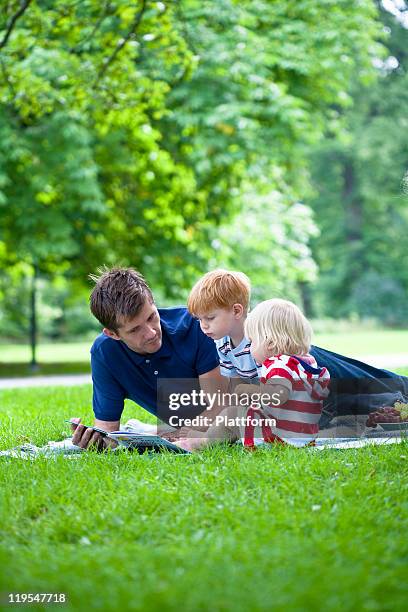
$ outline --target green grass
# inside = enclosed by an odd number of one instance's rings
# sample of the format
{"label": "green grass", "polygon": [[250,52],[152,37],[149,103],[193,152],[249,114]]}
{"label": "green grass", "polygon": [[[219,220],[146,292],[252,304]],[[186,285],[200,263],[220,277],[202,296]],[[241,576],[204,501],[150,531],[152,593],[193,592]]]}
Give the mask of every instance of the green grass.
{"label": "green grass", "polygon": [[[314,339],[314,343],[330,350],[334,350],[352,356],[368,354],[379,354],[408,353],[408,330],[360,330],[351,329],[343,329],[337,333],[316,333]],[[39,343],[37,357],[41,363],[76,362],[88,362],[90,349],[92,341],[87,342],[51,343]],[[10,344],[0,344],[0,363],[28,363],[30,359],[30,350],[28,345]]]}
{"label": "green grass", "polygon": [[50,375],[85,374],[91,371],[90,364],[89,362],[68,362],[46,363],[40,363],[38,367],[33,371],[28,364],[18,363],[0,363],[0,378],[31,377]]}
{"label": "green grass", "polygon": [[[190,457],[98,454],[91,453],[72,459],[24,461],[0,459],[0,542],[0,592],[66,592],[69,602],[64,610],[134,610],[239,611],[244,610],[405,611],[408,597],[406,574],[408,547],[406,536],[407,506],[406,502],[408,444],[390,447],[341,452],[283,448],[248,453],[240,448],[218,447]],[[91,386],[82,387],[26,389],[0,392],[0,448],[7,448],[28,439],[37,444],[64,437],[68,431],[62,419],[81,414],[86,422],[91,420]],[[123,418],[148,416],[129,402]]]}
{"label": "green grass", "polygon": [[39,344],[37,352],[37,358],[39,365],[35,371],[32,371],[29,365],[30,359],[30,349],[28,345],[8,344],[0,344],[0,378],[11,377],[68,374],[80,374],[90,372],[90,349],[92,341],[80,343],[57,343]]}
{"label": "green grass", "polygon": [[[85,362],[89,361],[89,353],[92,341],[87,342],[51,343],[39,343],[37,350],[37,357],[38,361],[43,363],[72,362]],[[28,363],[31,358],[30,348],[28,345],[12,344],[0,344],[0,362],[7,363]]]}
{"label": "green grass", "polygon": [[350,356],[358,357],[360,355],[380,355],[404,353],[408,355],[408,330],[347,330],[337,333],[320,333],[315,335],[314,342],[316,345]]}
{"label": "green grass", "polygon": [[[39,368],[33,372],[28,365],[30,360],[30,351],[28,345],[8,344],[0,344],[0,377],[31,376],[41,375],[86,373],[90,371],[90,357],[89,352],[92,341],[77,343],[57,343],[39,344],[37,355],[39,363]],[[358,357],[362,355],[372,354],[376,355],[383,354],[404,353],[408,354],[408,330],[376,330],[364,329],[360,331],[346,327],[337,333],[320,333],[315,335],[314,344],[350,356]]]}

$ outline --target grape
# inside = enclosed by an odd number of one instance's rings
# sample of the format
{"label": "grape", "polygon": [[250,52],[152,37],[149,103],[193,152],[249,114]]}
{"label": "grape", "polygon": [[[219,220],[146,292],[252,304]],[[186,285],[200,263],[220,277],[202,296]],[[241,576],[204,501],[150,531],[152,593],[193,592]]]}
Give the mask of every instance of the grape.
{"label": "grape", "polygon": [[368,418],[366,422],[366,426],[371,427],[376,427],[377,424],[382,423],[397,423],[401,422],[401,414],[398,409],[398,408],[390,406],[384,406],[369,414]]}
{"label": "grape", "polygon": [[408,420],[408,403],[397,401],[394,405],[394,409],[395,409],[399,412],[402,419],[403,421]]}

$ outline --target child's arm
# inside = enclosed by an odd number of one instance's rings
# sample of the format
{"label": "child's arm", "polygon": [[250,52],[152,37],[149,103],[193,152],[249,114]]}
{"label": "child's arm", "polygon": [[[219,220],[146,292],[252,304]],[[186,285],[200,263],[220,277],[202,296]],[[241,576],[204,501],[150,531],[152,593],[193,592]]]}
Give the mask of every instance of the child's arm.
{"label": "child's arm", "polygon": [[[184,435],[175,444],[186,450],[192,451],[201,449],[207,446],[226,441],[227,440],[231,442],[239,439],[240,435],[240,426],[235,424],[234,420],[237,416],[242,418],[248,409],[244,408],[244,412],[235,406],[223,410],[219,416],[219,423],[214,422],[205,433],[192,432],[186,429],[182,430]],[[230,422],[231,418],[232,424]]]}
{"label": "child's arm", "polygon": [[260,393],[260,384],[254,384],[252,383],[248,384],[243,383],[239,384],[234,387],[233,392],[237,394],[239,396],[245,396],[249,395],[258,394]]}

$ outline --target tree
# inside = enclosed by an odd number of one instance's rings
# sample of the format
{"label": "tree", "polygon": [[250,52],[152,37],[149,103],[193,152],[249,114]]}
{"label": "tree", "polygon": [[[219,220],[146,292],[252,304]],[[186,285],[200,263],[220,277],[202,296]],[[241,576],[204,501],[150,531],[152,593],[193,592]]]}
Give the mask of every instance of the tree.
{"label": "tree", "polygon": [[274,297],[280,297],[302,303],[303,297],[300,287],[315,280],[317,270],[309,246],[310,236],[316,235],[318,231],[312,217],[310,208],[298,202],[293,202],[278,191],[268,191],[265,185],[263,194],[259,189],[255,192],[249,190],[244,196],[244,211],[238,214],[230,225],[222,227],[214,240],[217,250],[214,260],[210,262],[210,267],[220,266],[243,271],[249,275],[253,284],[252,299],[253,303]]}
{"label": "tree", "polygon": [[363,316],[376,317],[389,324],[405,323],[408,312],[404,295],[408,288],[406,237],[408,229],[407,196],[403,189],[408,147],[405,135],[407,127],[406,110],[408,102],[408,77],[406,67],[407,55],[406,51],[407,29],[387,12],[383,11],[382,16],[385,30],[388,34],[386,58],[376,58],[377,82],[369,87],[353,83],[353,105],[342,117],[345,128],[343,135],[330,134],[313,156],[312,172],[317,196],[309,201],[315,211],[321,235],[313,244],[313,251],[322,272],[315,293],[315,303],[320,312],[343,316],[353,313]]}
{"label": "tree", "polygon": [[[41,275],[63,273],[82,279],[100,263],[133,263],[171,297],[186,289],[212,258],[211,240],[215,228],[229,221],[238,210],[247,190],[267,192],[288,186],[283,198],[295,203],[307,188],[307,143],[317,140],[332,117],[331,104],[342,105],[347,98],[343,92],[352,73],[358,68],[361,78],[370,70],[378,32],[375,7],[370,0],[357,3],[296,1],[183,0],[175,2],[108,0],[104,2],[67,0],[10,0],[4,4],[0,26],[0,204],[1,208],[0,235],[8,266],[24,260]],[[274,177],[269,190],[263,190],[264,177]]]}
{"label": "tree", "polygon": [[[22,260],[30,264],[37,274],[53,274],[64,269],[83,277],[103,261],[113,261],[120,253],[113,241],[125,243],[129,233],[127,224],[120,224],[121,203],[130,196],[147,222],[161,232],[163,215],[149,215],[143,209],[162,192],[170,208],[175,200],[191,192],[191,180],[184,168],[178,167],[160,147],[158,135],[150,126],[147,111],[158,114],[163,111],[167,86],[148,77],[138,65],[142,46],[155,45],[152,30],[161,36],[163,47],[159,52],[167,55],[167,47],[172,45],[176,53],[165,60],[170,69],[179,63],[188,63],[189,53],[170,26],[171,11],[163,12],[159,2],[149,7],[145,1],[129,8],[125,2],[99,4],[92,0],[81,2],[7,2],[4,26],[0,30],[0,64],[2,79],[0,83],[0,169],[0,235],[5,251],[4,260],[9,267]],[[170,239],[177,235],[180,223],[167,214]],[[147,187],[156,165],[160,170],[153,190]],[[117,175],[111,176],[111,154],[115,154]],[[135,257],[140,262],[142,250],[140,245]],[[33,284],[32,300],[34,304],[35,288]],[[36,334],[32,325],[31,336]]]}

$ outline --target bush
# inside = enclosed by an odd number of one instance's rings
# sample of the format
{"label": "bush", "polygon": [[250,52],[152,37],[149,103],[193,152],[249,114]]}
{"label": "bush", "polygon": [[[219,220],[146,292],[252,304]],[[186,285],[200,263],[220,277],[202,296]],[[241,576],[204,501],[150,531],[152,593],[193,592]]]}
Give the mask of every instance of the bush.
{"label": "bush", "polygon": [[[64,277],[60,276],[50,280],[41,277],[37,282],[37,315],[38,333],[40,338],[52,340],[79,339],[83,340],[95,336],[100,330],[101,326],[90,313],[88,301],[89,290],[84,289],[73,292],[72,285]],[[4,272],[0,276],[0,338],[21,341],[27,341],[30,322],[30,300],[31,278],[25,274],[12,275]]]}
{"label": "bush", "polygon": [[355,313],[362,318],[376,318],[384,325],[391,327],[407,325],[408,319],[408,302],[406,294],[402,286],[397,280],[381,275],[374,271],[369,271],[364,275],[355,284],[352,290],[349,305],[350,311]]}

